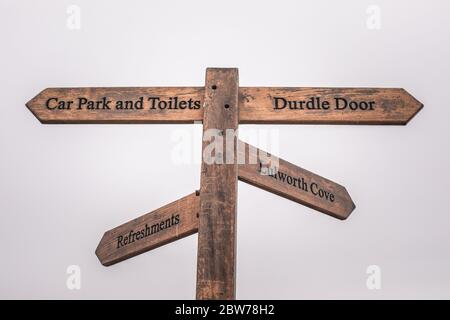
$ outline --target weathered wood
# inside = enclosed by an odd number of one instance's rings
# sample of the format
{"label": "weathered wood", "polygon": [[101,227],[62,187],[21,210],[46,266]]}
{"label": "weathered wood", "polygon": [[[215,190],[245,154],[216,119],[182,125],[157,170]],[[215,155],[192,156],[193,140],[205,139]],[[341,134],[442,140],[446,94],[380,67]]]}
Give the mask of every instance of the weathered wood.
{"label": "weathered wood", "polygon": [[[404,125],[424,106],[404,89],[378,88],[298,88],[252,87],[240,87],[240,123],[249,124],[271,123],[276,124],[337,124],[392,125]],[[345,104],[343,100],[347,101],[347,108],[338,111],[336,107],[342,108]],[[290,106],[298,108],[290,110]]]}
{"label": "weathered wood", "polygon": [[[81,88],[50,88],[44,90],[25,105],[43,123],[126,123],[191,123],[202,121],[204,133],[200,196],[195,193],[106,232],[98,245],[96,253],[101,263],[107,266],[118,262],[194,233],[198,231],[197,291],[197,299],[234,299],[236,282],[236,221],[237,179],[241,180],[340,219],[346,219],[355,207],[346,189],[342,186],[278,158],[268,155],[278,165],[273,168],[258,157],[255,163],[246,162],[238,166],[237,155],[237,135],[232,136],[232,144],[226,138],[228,129],[237,130],[238,124],[339,124],[404,125],[424,106],[404,89],[372,88],[300,88],[238,87],[238,69],[207,69],[205,87]],[[210,143],[205,132],[210,130],[215,130],[225,136],[224,151],[215,151],[214,157],[222,158],[225,154],[225,163],[205,161],[205,153]],[[231,149],[232,158],[228,158]]]}
{"label": "weathered wood", "polygon": [[[272,123],[277,124],[343,124],[404,125],[424,106],[403,89],[377,88],[299,88],[241,87],[239,91],[239,123],[246,124]],[[44,90],[26,104],[32,113],[43,123],[49,124],[68,123],[123,123],[127,124],[152,123],[192,123],[203,120],[203,112],[204,87],[142,87],[140,88],[50,88]],[[335,109],[344,107],[344,98],[348,106],[341,110]],[[124,107],[128,101],[128,108],[117,109],[117,107]],[[138,110],[135,106],[143,108]]]}
{"label": "weathered wood", "polygon": [[[346,219],[355,207],[353,201],[344,187],[263,151],[244,142],[240,141],[244,147],[239,152],[239,159],[245,159],[245,163],[238,163],[238,178],[242,181],[314,209],[339,219]],[[193,194],[172,203],[128,222],[105,233],[98,246],[96,253],[102,263],[107,266],[111,265],[197,232],[198,228],[198,215],[200,208],[200,202],[199,191],[197,195]],[[150,228],[168,219],[175,219],[178,214],[177,223],[159,233],[155,233],[139,240],[118,248],[118,236],[129,235],[129,231],[143,231],[146,225]],[[270,165],[278,163],[278,172],[271,175],[267,175]],[[266,162],[261,157],[262,152],[270,160],[270,164]],[[328,198],[324,195],[320,196],[319,189],[328,192]],[[264,163],[261,170],[260,162]],[[330,201],[331,193],[334,200]],[[249,153],[254,151],[254,156]],[[312,184],[316,184],[311,188]]]}
{"label": "weathered wood", "polygon": [[[240,154],[240,159],[245,159],[245,163],[239,164],[238,169],[238,175],[240,180],[306,206],[342,220],[346,219],[350,214],[354,210],[355,206],[345,187],[297,166],[243,142],[244,147],[239,150]],[[271,161],[267,162],[263,157],[266,157]],[[262,151],[265,156],[261,157]]]}
{"label": "weathered wood", "polygon": [[200,205],[200,198],[196,192],[189,195],[133,220],[119,226],[106,232],[103,236],[96,250],[96,254],[102,264],[108,266],[132,257],[163,245],[193,234],[197,232],[198,226],[198,216]]}
{"label": "weathered wood", "polygon": [[26,104],[30,111],[44,124],[55,124],[64,123],[68,124],[91,123],[109,124],[118,123],[130,124],[151,123],[191,123],[203,120],[203,111],[201,107],[204,91],[204,87],[132,87],[98,88],[49,88],[44,90]]}
{"label": "weathered wood", "polygon": [[[237,139],[235,135],[232,144],[226,143],[223,151],[226,155],[228,149],[233,151],[232,159],[226,159],[222,165],[216,161],[210,164],[206,163],[205,150],[210,142],[205,140],[207,130],[219,130],[224,137],[226,129],[238,130],[238,69],[224,69],[208,68],[206,74],[205,94],[204,105],[202,161],[200,197],[200,207],[198,245],[197,276],[197,289],[196,293],[197,299],[235,299],[236,231],[237,174],[236,149]],[[215,152],[214,157],[221,158],[225,155]]]}

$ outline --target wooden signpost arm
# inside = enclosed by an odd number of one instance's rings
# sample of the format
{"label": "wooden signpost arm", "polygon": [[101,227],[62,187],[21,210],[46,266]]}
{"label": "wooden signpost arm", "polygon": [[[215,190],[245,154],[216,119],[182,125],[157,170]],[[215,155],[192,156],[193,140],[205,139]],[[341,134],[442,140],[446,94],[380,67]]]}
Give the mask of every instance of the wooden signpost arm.
{"label": "wooden signpost arm", "polygon": [[240,124],[340,124],[363,125],[406,125],[422,108],[423,104],[416,99],[404,89],[396,88],[323,88],[293,87],[240,87]]}
{"label": "wooden signpost arm", "polygon": [[[348,217],[355,206],[345,187],[281,159],[268,155],[264,159],[259,157],[261,150],[244,143],[245,150],[253,149],[258,152],[257,161],[240,161],[242,149],[238,147],[238,124],[343,124],[366,125],[406,125],[421,109],[424,105],[405,90],[398,88],[319,88],[297,87],[238,87],[238,68],[207,68],[205,87],[139,87],[105,88],[46,88],[25,105],[42,124],[94,124],[195,123],[203,120],[203,135],[200,191],[185,197],[106,232],[97,247],[96,254],[103,265],[108,266],[192,234],[198,231],[197,283],[196,294],[197,299],[235,299],[236,277],[236,229],[237,183],[238,179],[342,220]],[[271,166],[270,160],[276,162],[276,166]]]}
{"label": "wooden signpost arm", "polygon": [[102,238],[96,249],[96,254],[101,263],[106,266],[114,264],[169,243],[196,233],[198,228],[199,198],[198,191],[160,208],[121,225],[104,233]]}
{"label": "wooden signpost arm", "polygon": [[[354,204],[345,187],[304,169],[294,165],[282,159],[274,157],[255,147],[240,141],[246,147],[238,150],[239,156],[243,156],[241,152],[245,152],[245,163],[238,163],[238,178],[242,181],[342,220],[346,219],[354,208]],[[114,264],[193,234],[197,233],[198,229],[200,204],[200,191],[196,192],[160,208],[105,232],[97,248],[96,253],[101,263],[106,266]],[[260,166],[261,154],[269,156],[272,161],[278,160],[278,171],[270,174],[263,174]],[[250,162],[250,148],[256,152],[257,160],[254,164]]]}
{"label": "wooden signpost arm", "polygon": [[[239,180],[301,204],[341,220],[347,219],[355,207],[355,205],[345,187],[332,181],[275,156],[267,153],[262,150],[245,143],[241,142],[243,144],[239,151],[242,157],[245,157],[245,163],[239,164],[238,171]],[[276,167],[267,167],[262,164],[261,154],[269,158],[272,163],[277,163]],[[250,161],[251,154],[252,150],[258,154],[256,162]]]}
{"label": "wooden signpost arm", "polygon": [[[197,283],[196,299],[235,299],[236,232],[237,178],[237,169],[236,152],[237,136],[226,142],[226,135],[237,130],[238,126],[238,69],[224,69],[208,68],[206,72],[205,97],[204,102],[203,137],[200,197],[200,208],[198,238]],[[220,136],[225,140],[217,145],[224,145],[223,150],[216,149],[209,155],[207,147],[211,145],[211,141],[207,138],[213,134],[217,140]]]}
{"label": "wooden signpost arm", "polygon": [[[424,105],[403,89],[391,88],[318,88],[296,87],[240,87],[239,92],[239,123],[244,124],[342,124],[365,125],[406,125]],[[194,123],[203,120],[205,89],[201,87],[119,87],[115,88],[49,88],[44,90],[26,104],[29,109],[43,124],[91,124]]]}
{"label": "wooden signpost arm", "polygon": [[139,124],[180,123],[185,124],[203,120],[203,111],[201,107],[203,99],[204,87],[108,87],[80,88],[47,88],[30,100],[26,105],[31,112],[44,124]]}

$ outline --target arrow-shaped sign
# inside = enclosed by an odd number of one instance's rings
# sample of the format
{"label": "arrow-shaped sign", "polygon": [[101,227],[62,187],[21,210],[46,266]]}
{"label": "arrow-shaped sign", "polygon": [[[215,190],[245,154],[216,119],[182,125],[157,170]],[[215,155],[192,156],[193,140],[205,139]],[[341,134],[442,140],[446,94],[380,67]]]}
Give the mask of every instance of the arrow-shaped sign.
{"label": "arrow-shaped sign", "polygon": [[[238,87],[238,68],[207,68],[204,87],[137,87],[115,88],[49,88],[44,90],[26,104],[32,113],[43,123],[124,123],[128,124],[153,123],[189,123],[202,122],[204,136],[212,130],[222,136],[229,131],[237,132],[239,124],[343,124],[388,125],[405,125],[424,106],[404,89],[392,88],[370,88]],[[200,191],[183,198],[105,233],[95,252],[103,265],[110,265],[194,233],[198,232],[197,281],[196,298],[201,299],[234,299],[236,284],[236,229],[237,183],[238,179],[342,220],[347,218],[355,206],[346,189],[340,185],[241,142],[233,134],[231,139],[225,139],[226,163],[202,161]],[[209,141],[203,139],[202,154],[211,152]],[[214,158],[223,156],[222,151],[214,150]]]}
{"label": "arrow-shaped sign", "polygon": [[[244,153],[246,162],[238,165],[238,176],[240,180],[278,195],[322,212],[339,219],[346,219],[353,210],[355,206],[346,189],[342,186],[265,152],[248,144],[240,142],[245,148],[240,149],[242,158]],[[198,229],[198,215],[200,203],[199,193],[196,192],[106,232],[97,247],[96,254],[103,265],[108,266],[190,235],[196,233]],[[256,162],[248,159],[254,155],[256,156]],[[278,164],[274,166],[267,163],[268,158],[271,164]]]}
{"label": "arrow-shaped sign", "polygon": [[108,266],[184,237],[188,236],[198,231],[198,226],[199,198],[198,193],[193,193],[178,200],[106,232],[103,236],[96,250],[96,254],[102,264]]}
{"label": "arrow-shaped sign", "polygon": [[[346,219],[350,214],[354,210],[355,206],[345,187],[311,172],[301,168],[284,160],[269,154],[248,144],[241,142],[244,145],[240,148],[241,153],[245,149],[246,159],[245,164],[239,164],[238,169],[238,175],[240,180],[273,193],[329,215],[342,220]],[[257,161],[252,161],[248,158],[257,153],[258,155]]]}
{"label": "arrow-shaped sign", "polygon": [[243,108],[240,109],[240,118],[243,123],[318,124],[367,124],[404,125],[424,106],[404,89],[386,88],[268,88],[249,87],[240,89]]}
{"label": "arrow-shaped sign", "polygon": [[[404,89],[378,88],[307,88],[239,87],[239,123],[244,124],[272,123],[277,124],[383,124],[404,125],[424,106]],[[47,88],[27,103],[27,107],[43,123],[182,123],[191,123],[203,121],[204,87],[119,87],[117,88]]]}
{"label": "arrow-shaped sign", "polygon": [[43,123],[51,124],[66,123],[125,123],[129,124],[144,123],[190,123],[203,120],[202,100],[203,100],[204,87],[119,87],[115,88],[49,88],[44,90],[26,104],[32,113]]}

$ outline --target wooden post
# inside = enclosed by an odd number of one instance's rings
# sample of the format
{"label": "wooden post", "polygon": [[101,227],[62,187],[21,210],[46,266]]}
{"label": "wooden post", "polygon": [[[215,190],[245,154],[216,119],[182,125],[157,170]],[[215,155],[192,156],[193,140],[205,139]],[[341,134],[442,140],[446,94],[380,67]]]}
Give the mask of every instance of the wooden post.
{"label": "wooden post", "polygon": [[[237,154],[237,124],[344,124],[367,125],[406,125],[424,105],[402,88],[319,88],[297,87],[238,87],[238,70],[234,68],[207,68],[205,87],[198,87],[46,88],[25,105],[44,124],[95,123],[99,124],[180,123],[194,123],[203,119],[203,133],[201,183],[200,191],[178,200],[106,232],[98,245],[96,254],[103,265],[111,265],[194,233],[198,231],[197,299],[235,299],[237,179],[241,180],[339,219],[345,220],[356,207],[345,187],[271,155],[269,163],[262,163],[268,159],[259,157],[264,151],[251,147],[258,152],[257,162],[237,163],[237,159],[242,160]],[[251,146],[244,144],[246,150]]]}
{"label": "wooden post", "polygon": [[[234,68],[208,68],[206,72],[205,94],[204,105],[202,158],[198,244],[197,277],[197,286],[196,295],[197,299],[235,299],[236,239],[236,217],[237,195],[237,136],[232,137],[233,143],[226,143],[226,135],[237,131],[238,125],[238,70]],[[215,140],[220,141],[220,136],[225,145],[222,150],[216,148],[211,154],[214,158],[212,164],[208,156],[211,145]],[[228,151],[233,151],[231,160]],[[210,139],[211,135],[215,136]]]}

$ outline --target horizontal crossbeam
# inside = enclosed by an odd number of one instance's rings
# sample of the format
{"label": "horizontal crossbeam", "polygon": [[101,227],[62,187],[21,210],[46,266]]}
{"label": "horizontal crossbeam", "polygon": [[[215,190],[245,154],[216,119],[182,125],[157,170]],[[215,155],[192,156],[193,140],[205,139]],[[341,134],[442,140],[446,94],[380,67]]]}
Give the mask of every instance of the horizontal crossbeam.
{"label": "horizontal crossbeam", "polygon": [[[376,125],[404,125],[424,106],[404,89],[390,88],[349,88],[239,87],[239,124],[353,124]],[[204,87],[139,87],[93,88],[49,88],[44,90],[26,104],[29,109],[43,124],[76,124],[80,123],[103,124],[178,123],[203,122]]]}

